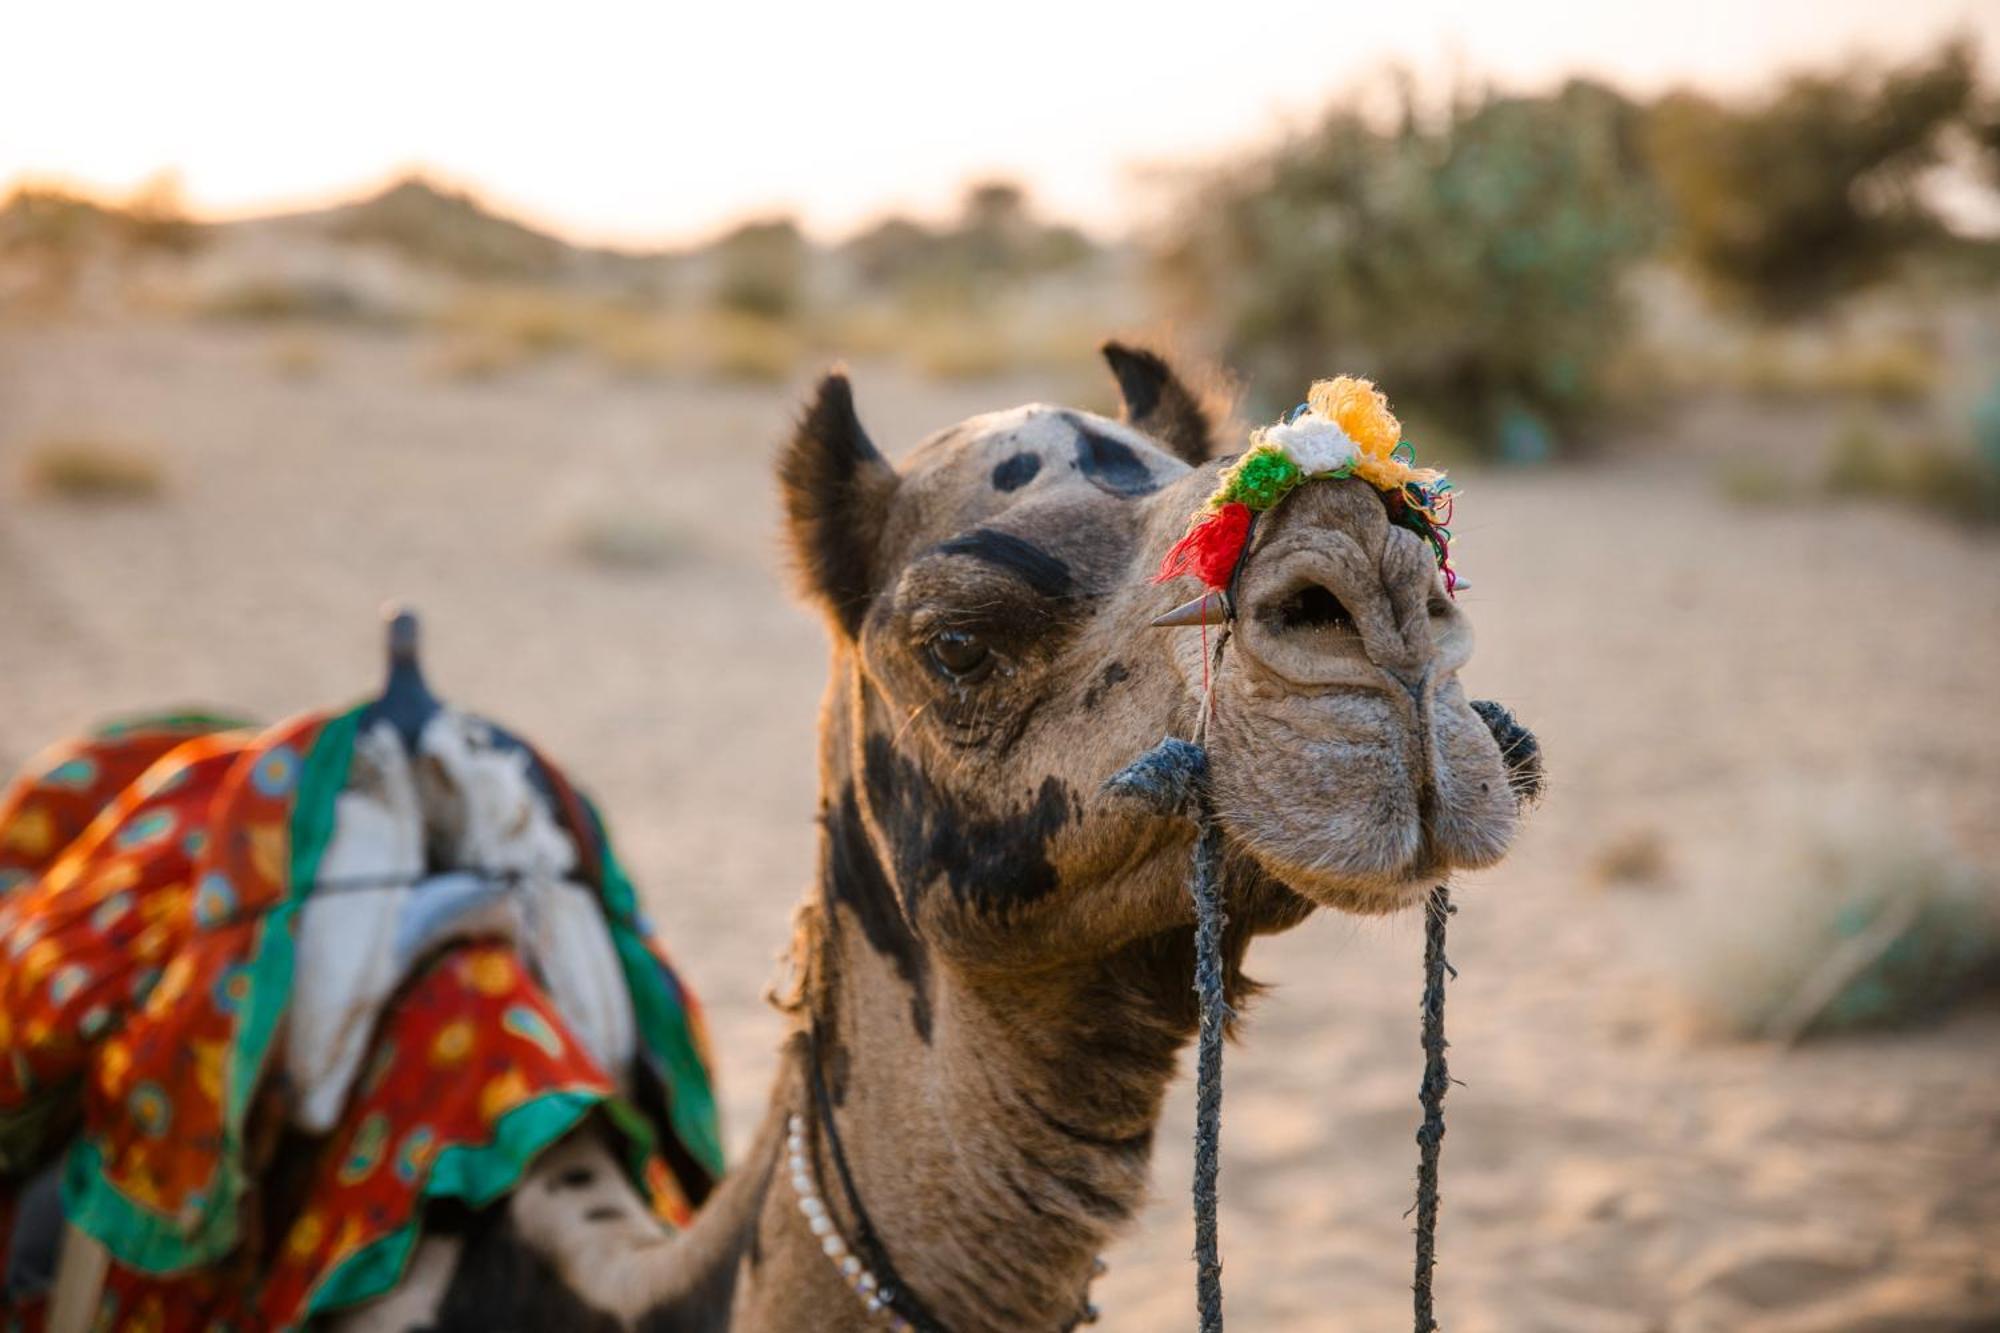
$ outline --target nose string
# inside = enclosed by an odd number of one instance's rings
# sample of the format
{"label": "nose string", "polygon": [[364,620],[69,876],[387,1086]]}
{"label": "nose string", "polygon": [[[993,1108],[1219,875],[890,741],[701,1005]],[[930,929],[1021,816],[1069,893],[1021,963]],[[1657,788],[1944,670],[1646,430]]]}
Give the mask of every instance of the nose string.
{"label": "nose string", "polygon": [[[1222,942],[1227,919],[1221,899],[1223,840],[1213,804],[1206,744],[1214,708],[1213,681],[1219,673],[1238,608],[1237,593],[1252,544],[1247,535],[1220,600],[1223,620],[1211,651],[1205,600],[1202,610],[1203,699],[1192,742],[1169,736],[1105,782],[1106,793],[1137,798],[1160,814],[1190,818],[1197,832],[1187,887],[1196,919],[1193,987],[1199,1004],[1192,1194],[1198,1333],[1224,1333],[1218,1220],[1223,1038],[1234,1014],[1225,993]],[[1437,1333],[1433,1292],[1439,1203],[1439,1158],[1444,1131],[1443,1100],[1449,1083],[1443,1022],[1446,978],[1458,975],[1444,955],[1446,922],[1455,911],[1446,885],[1438,885],[1426,899],[1420,1044],[1425,1058],[1418,1099],[1424,1116],[1415,1136],[1419,1147],[1415,1204],[1415,1260],[1412,1286],[1415,1333]]]}

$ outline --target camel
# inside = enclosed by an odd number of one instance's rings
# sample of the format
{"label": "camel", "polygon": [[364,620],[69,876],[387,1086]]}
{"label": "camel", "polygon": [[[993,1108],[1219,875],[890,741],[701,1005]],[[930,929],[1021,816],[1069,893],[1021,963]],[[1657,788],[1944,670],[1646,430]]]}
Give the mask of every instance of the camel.
{"label": "camel", "polygon": [[1505,852],[1539,776],[1531,739],[1498,706],[1469,704],[1459,682],[1472,634],[1420,539],[1388,521],[1380,494],[1351,478],[1305,486],[1260,525],[1236,595],[1232,652],[1213,663],[1203,629],[1148,626],[1193,589],[1148,581],[1220,470],[1217,413],[1157,354],[1115,343],[1104,348],[1125,402],[1122,421],[1041,404],[976,417],[934,434],[892,466],[866,434],[844,373],[820,381],[777,465],[801,593],[824,619],[832,651],[821,719],[818,877],[797,910],[787,977],[774,997],[791,1022],[767,1111],[753,1142],[683,1234],[661,1232],[596,1135],[581,1131],[544,1156],[505,1205],[424,1241],[396,1293],[327,1321],[339,1333],[517,1328],[799,1331],[935,1328],[971,1333],[1072,1328],[1095,1317],[1088,1294],[1098,1257],[1142,1201],[1163,1098],[1197,1022],[1187,878],[1192,827],[1104,793],[1105,780],[1165,736],[1192,736],[1205,701],[1213,804],[1225,835],[1226,991],[1238,1007],[1257,990],[1242,968],[1252,938],[1297,926],[1317,908],[1374,915],[1408,909],[1454,872],[1493,865]]}

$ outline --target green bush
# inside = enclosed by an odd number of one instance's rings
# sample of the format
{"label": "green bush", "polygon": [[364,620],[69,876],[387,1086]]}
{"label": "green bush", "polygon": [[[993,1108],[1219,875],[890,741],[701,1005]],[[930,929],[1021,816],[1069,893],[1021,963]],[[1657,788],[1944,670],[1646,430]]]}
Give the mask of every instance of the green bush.
{"label": "green bush", "polygon": [[1311,380],[1341,371],[1378,378],[1399,404],[1429,415],[1482,451],[1524,457],[1549,452],[1598,406],[1629,321],[1620,278],[1654,238],[1654,204],[1642,170],[1640,109],[1603,85],[1574,81],[1547,98],[1486,95],[1458,99],[1441,118],[1425,119],[1405,87],[1398,124],[1384,128],[1352,104],[1337,107],[1313,130],[1248,163],[1198,181],[1159,258],[1165,280],[1196,309],[1218,321],[1229,360],[1249,373],[1255,411],[1267,413],[1298,400]]}
{"label": "green bush", "polygon": [[1948,45],[1923,62],[1881,75],[1858,63],[1836,72],[1791,75],[1767,99],[1732,105],[1690,92],[1666,97],[1652,109],[1647,139],[1652,162],[1672,215],[1674,246],[1711,293],[1763,316],[1788,317],[1817,312],[1834,299],[1882,277],[1899,257],[1946,234],[1922,188],[1922,173],[1938,163],[1954,128],[1977,130],[1973,101],[1977,81],[1971,46],[1962,42]]}

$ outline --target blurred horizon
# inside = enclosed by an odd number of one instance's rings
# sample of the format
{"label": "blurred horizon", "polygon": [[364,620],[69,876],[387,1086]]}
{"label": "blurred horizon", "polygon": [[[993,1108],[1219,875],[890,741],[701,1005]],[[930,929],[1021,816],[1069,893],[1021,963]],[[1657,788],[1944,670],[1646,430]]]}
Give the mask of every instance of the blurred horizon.
{"label": "blurred horizon", "polygon": [[[0,85],[0,185],[50,187],[113,202],[169,178],[192,221],[223,222],[339,206],[419,175],[573,243],[639,250],[702,243],[750,217],[793,216],[811,239],[833,241],[889,216],[943,219],[970,183],[997,178],[1021,183],[1043,212],[1105,240],[1126,237],[1157,218],[1173,175],[1222,162],[1312,124],[1334,103],[1386,90],[1386,75],[1405,72],[1428,102],[1468,87],[1534,94],[1581,77],[1644,96],[1680,87],[1737,96],[1788,72],[1855,59],[1890,66],[1956,35],[1990,58],[2000,47],[2000,7],[1963,0],[1911,0],[1890,10],[1866,0],[1777,0],[1749,13],[1721,0],[1603,10],[1565,0],[1533,0],[1504,10],[1436,2],[1348,15],[1287,0],[1249,0],[1199,42],[1152,43],[1118,11],[1035,6],[1004,27],[901,5],[872,5],[858,23],[827,14],[789,16],[758,7],[672,16],[619,14],[601,2],[572,9],[560,34],[446,5],[408,14],[369,4],[335,32],[291,30],[238,0],[211,0],[192,11],[51,9],[17,17],[17,50],[57,58],[13,61]],[[741,61],[688,60],[689,51],[757,51],[749,79]],[[110,20],[124,36],[114,47],[98,40]],[[89,49],[87,74],[63,56]],[[796,107],[815,111],[803,137]]]}

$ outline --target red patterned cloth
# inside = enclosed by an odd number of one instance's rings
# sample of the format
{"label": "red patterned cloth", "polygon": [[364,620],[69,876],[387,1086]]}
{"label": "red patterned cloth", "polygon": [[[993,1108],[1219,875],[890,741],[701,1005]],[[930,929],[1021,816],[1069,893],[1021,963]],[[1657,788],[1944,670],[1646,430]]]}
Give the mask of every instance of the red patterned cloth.
{"label": "red patterned cloth", "polygon": [[[369,1298],[394,1286],[416,1242],[424,1204],[444,1197],[482,1206],[510,1192],[536,1154],[595,1111],[622,1136],[629,1171],[665,1221],[681,1225],[719,1166],[698,1010],[653,943],[636,931],[631,893],[591,810],[552,772],[572,834],[585,845],[646,1030],[648,1067],[661,1071],[673,1120],[656,1124],[623,1102],[508,945],[462,944],[424,968],[382,1018],[366,1073],[315,1160],[297,1209],[275,1218],[259,1188],[286,1112],[275,1053],[290,987],[293,925],[330,834],[360,712],[298,718],[263,732],[120,733],[55,754],[0,804],[0,839],[18,879],[0,898],[0,1236],[24,1171],[66,1149],[63,1204],[71,1221],[106,1243],[115,1259],[96,1327],[104,1333],[296,1328],[311,1314]],[[34,1332],[41,1312],[0,1307],[0,1333]],[[655,1147],[671,1136],[681,1146],[672,1169]]]}

